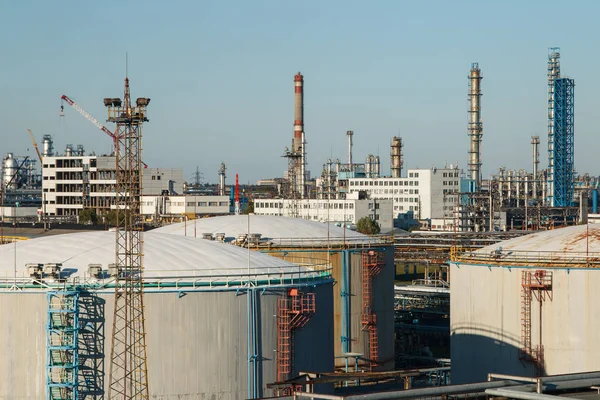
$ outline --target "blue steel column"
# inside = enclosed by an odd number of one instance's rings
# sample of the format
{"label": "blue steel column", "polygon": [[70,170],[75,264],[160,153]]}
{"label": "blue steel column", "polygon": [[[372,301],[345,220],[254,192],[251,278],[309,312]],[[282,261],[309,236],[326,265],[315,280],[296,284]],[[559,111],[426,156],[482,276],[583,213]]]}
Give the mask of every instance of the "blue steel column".
{"label": "blue steel column", "polygon": [[554,156],[554,192],[553,194],[554,206],[559,207],[573,206],[574,178],[574,88],[574,80],[569,78],[559,78],[554,80],[554,146],[553,150]]}

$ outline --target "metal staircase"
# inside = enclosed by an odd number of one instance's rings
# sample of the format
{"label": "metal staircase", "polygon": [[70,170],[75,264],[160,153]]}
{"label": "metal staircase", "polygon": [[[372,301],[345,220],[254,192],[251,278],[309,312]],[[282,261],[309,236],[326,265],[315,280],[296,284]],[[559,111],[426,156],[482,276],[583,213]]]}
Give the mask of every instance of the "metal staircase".
{"label": "metal staircase", "polygon": [[373,310],[373,278],[380,273],[383,265],[383,254],[375,251],[366,251],[362,253],[362,312],[361,316],[362,330],[368,332],[368,358],[370,362],[371,371],[379,362],[378,342],[377,317]]}
{"label": "metal staircase", "polygon": [[52,291],[47,294],[48,308],[48,319],[46,332],[47,362],[46,387],[47,385],[46,396],[47,400],[71,400],[78,399],[78,382],[79,366],[78,347],[79,325],[78,311],[79,291]]}

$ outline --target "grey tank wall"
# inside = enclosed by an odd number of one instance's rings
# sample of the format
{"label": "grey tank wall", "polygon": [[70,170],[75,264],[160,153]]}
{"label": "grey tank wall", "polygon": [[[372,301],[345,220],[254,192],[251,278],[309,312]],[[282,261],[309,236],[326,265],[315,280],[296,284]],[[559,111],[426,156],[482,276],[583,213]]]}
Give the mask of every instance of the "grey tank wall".
{"label": "grey tank wall", "polygon": [[[451,264],[451,337],[452,381],[458,384],[485,380],[488,373],[502,373],[526,376],[535,376],[533,364],[519,361],[519,349],[521,345],[521,273],[526,270],[533,272],[537,270],[513,267],[462,265]],[[566,269],[551,268],[544,270],[553,273],[552,296],[547,295],[542,307],[542,343],[544,347],[544,362],[543,374],[548,375],[594,371],[600,369],[600,345],[597,339],[597,333],[600,329],[600,296],[597,289],[600,284],[600,269]],[[531,311],[531,326],[532,346],[538,346],[540,335],[540,313],[539,302],[533,297]]]}
{"label": "grey tank wall", "polygon": [[[145,293],[145,299],[149,384],[152,399],[242,399],[247,397],[248,352],[247,347],[247,298],[245,294],[237,295],[233,292],[189,292],[180,299],[177,293]],[[0,310],[4,324],[0,334],[0,351],[3,355],[0,365],[1,380],[0,399],[37,399],[45,397],[47,299],[44,292],[32,293],[1,293]],[[331,283],[305,289],[317,293],[317,312],[305,327],[295,333],[296,368],[324,372],[333,370],[333,351],[328,344],[333,340],[330,316],[332,311]],[[277,332],[276,327],[277,299],[282,292],[257,290],[259,346],[259,396],[269,396],[273,391],[265,389],[267,384],[277,380]],[[86,364],[94,374],[97,399],[107,390],[114,304],[112,294],[102,294],[94,298],[103,314],[95,325],[98,350],[104,357],[90,357]],[[95,398],[93,388],[88,388],[89,398]]]}
{"label": "grey tank wall", "polygon": [[[367,355],[367,333],[362,330],[361,318],[362,312],[362,251],[370,249],[341,249],[321,250],[316,249],[308,250],[291,248],[286,250],[280,249],[265,252],[270,255],[284,259],[291,262],[300,262],[312,259],[326,261],[329,253],[329,260],[332,266],[332,276],[335,281],[333,288],[333,347],[335,355],[335,368],[341,368],[345,366],[345,360],[341,357],[344,344],[342,338],[346,336],[343,324],[344,319],[343,315],[345,296],[343,296],[343,269],[349,269],[347,295],[349,299],[348,338],[348,352],[360,353]],[[374,306],[374,311],[377,315],[377,324],[379,335],[379,359],[383,362],[376,368],[381,371],[394,369],[395,350],[394,329],[394,257],[393,246],[375,249],[384,253],[385,265],[380,274],[376,276],[373,282]],[[355,363],[354,359],[349,359],[349,365],[353,368]]]}

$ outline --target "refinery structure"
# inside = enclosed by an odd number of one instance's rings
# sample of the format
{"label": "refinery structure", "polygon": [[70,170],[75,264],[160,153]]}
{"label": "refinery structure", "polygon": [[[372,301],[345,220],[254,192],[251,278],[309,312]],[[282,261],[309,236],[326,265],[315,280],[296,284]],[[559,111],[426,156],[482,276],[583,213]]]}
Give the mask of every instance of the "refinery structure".
{"label": "refinery structure", "polygon": [[[106,126],[66,95],[61,96],[61,119],[73,108],[112,141],[110,154],[97,154],[81,145],[57,145],[53,135],[43,134],[39,148],[32,130],[28,130],[37,158],[9,151],[2,163],[0,237],[0,309],[7,328],[0,330],[2,348],[0,399],[258,399],[262,398],[338,400],[501,397],[510,399],[595,398],[600,384],[599,349],[594,337],[597,309],[594,288],[600,255],[598,192],[599,177],[576,173],[574,153],[574,80],[561,74],[561,49],[552,47],[547,58],[547,138],[526,134],[523,144],[531,147],[531,171],[505,167],[484,175],[484,75],[479,63],[472,63],[465,84],[468,107],[463,162],[443,163],[425,168],[406,166],[405,155],[411,152],[409,137],[391,134],[386,155],[359,152],[355,143],[361,132],[343,128],[344,156],[318,161],[320,172],[310,177],[304,107],[305,77],[299,72],[294,75],[293,129],[291,146],[272,158],[286,161],[283,176],[262,180],[256,185],[239,185],[240,176],[224,160],[213,168],[215,184],[205,183],[198,167],[190,180],[181,168],[158,168],[143,162],[142,141],[150,98],[131,99],[129,76],[125,77],[123,97],[105,98]],[[81,232],[60,234],[59,223]],[[43,225],[43,231],[28,234],[24,227]],[[364,220],[378,228],[367,233]]]}

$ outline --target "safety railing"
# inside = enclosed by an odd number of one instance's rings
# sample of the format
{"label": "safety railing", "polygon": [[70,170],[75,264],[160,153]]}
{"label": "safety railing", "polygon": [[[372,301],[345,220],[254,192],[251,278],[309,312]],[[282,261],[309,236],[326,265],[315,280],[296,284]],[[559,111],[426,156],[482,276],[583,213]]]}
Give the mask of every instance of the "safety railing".
{"label": "safety railing", "polygon": [[[201,288],[216,288],[241,286],[249,284],[256,286],[287,285],[318,281],[332,277],[332,269],[331,265],[324,263],[306,265],[300,264],[281,267],[266,267],[252,264],[248,267],[242,268],[226,268],[178,270],[145,270],[143,280],[144,286],[158,289]],[[106,273],[98,278],[90,276],[87,272],[77,276],[67,276],[56,278],[42,278],[28,276],[25,271],[10,272],[6,271],[0,277],[0,290],[6,291],[28,289],[66,289],[74,287],[86,287],[100,289],[114,287],[117,278]]]}
{"label": "safety railing", "polygon": [[250,244],[251,248],[255,247],[259,248],[268,247],[285,247],[316,248],[322,249],[331,246],[335,246],[346,245],[358,248],[371,248],[369,247],[393,244],[393,237],[388,235],[362,236],[349,236],[345,237],[336,235],[337,236],[324,237],[290,238],[264,238],[257,244]]}
{"label": "safety railing", "polygon": [[503,250],[499,249],[484,253],[480,251],[459,253],[453,255],[452,260],[454,262],[470,264],[493,264],[511,266],[544,267],[585,268],[596,268],[600,266],[600,253],[596,252],[577,252],[569,251],[565,252],[549,251],[516,251],[507,249]]}

